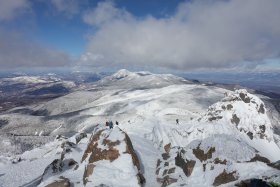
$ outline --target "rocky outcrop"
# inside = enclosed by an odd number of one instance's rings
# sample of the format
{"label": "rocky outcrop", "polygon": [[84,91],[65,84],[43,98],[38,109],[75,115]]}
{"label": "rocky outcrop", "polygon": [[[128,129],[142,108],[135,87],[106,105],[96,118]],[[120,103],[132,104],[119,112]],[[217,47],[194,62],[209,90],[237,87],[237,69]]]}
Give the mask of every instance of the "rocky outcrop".
{"label": "rocky outcrop", "polygon": [[239,178],[236,175],[236,171],[230,172],[229,173],[224,170],[223,172],[218,175],[215,179],[213,184],[214,186],[218,186],[222,184],[225,184],[236,180]]}
{"label": "rocky outcrop", "polygon": [[195,149],[193,149],[193,153],[196,157],[197,158],[202,162],[202,161],[206,161],[207,159],[211,159],[212,157],[212,153],[215,152],[215,147],[210,147],[208,151],[205,153],[204,154],[204,150],[200,149],[199,144],[198,147]]}
{"label": "rocky outcrop", "polygon": [[186,158],[186,160],[182,158],[181,153],[178,153],[176,157],[175,158],[175,165],[181,168],[187,177],[189,177],[191,175],[196,162],[197,161],[191,160],[187,160]]}
{"label": "rocky outcrop", "polygon": [[77,145],[83,138],[87,137],[87,134],[85,133],[81,133],[75,136],[76,142]]}
{"label": "rocky outcrop", "polygon": [[[145,184],[145,179],[141,172],[140,162],[134,150],[129,136],[118,128],[113,129],[114,134],[118,134],[118,139],[114,140],[110,137],[112,133],[107,130],[101,130],[91,136],[89,143],[84,153],[82,158],[81,163],[86,162],[85,172],[84,170],[83,181],[85,185],[94,173],[94,169],[98,161],[102,161],[106,160],[112,162],[119,159],[123,155],[129,155],[133,165],[137,167],[137,172],[136,177],[140,185]],[[93,176],[91,180],[94,180]]]}
{"label": "rocky outcrop", "polygon": [[46,187],[70,187],[71,183],[70,183],[69,179],[66,178],[62,176],[60,177],[58,177],[60,178],[54,181],[49,184],[46,185]]}
{"label": "rocky outcrop", "polygon": [[[89,139],[85,134],[79,134],[69,139],[64,140],[58,148],[59,158],[55,159],[45,170],[41,178],[40,185],[38,186],[43,186],[50,185],[51,187],[72,185],[101,186],[111,186],[114,184],[124,184],[124,186],[141,186],[146,182],[141,170],[141,164],[135,151],[128,135],[117,127],[116,126],[113,130],[103,129],[96,130],[94,134],[93,133]],[[80,141],[82,137],[86,141]],[[77,142],[77,144],[73,143],[73,140]]]}

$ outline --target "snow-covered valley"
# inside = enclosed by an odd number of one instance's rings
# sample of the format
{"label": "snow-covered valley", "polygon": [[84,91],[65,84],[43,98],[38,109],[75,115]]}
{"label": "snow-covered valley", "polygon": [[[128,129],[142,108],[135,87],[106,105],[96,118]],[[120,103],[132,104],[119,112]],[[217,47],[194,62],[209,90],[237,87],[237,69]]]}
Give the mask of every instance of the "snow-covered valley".
{"label": "snow-covered valley", "polygon": [[[265,96],[249,94],[245,89],[231,91],[224,88],[195,83],[173,75],[142,72],[133,73],[126,70],[121,70],[116,73],[84,87],[78,89],[64,96],[45,102],[36,103],[28,106],[14,108],[0,115],[0,186],[6,187],[23,186],[116,186],[122,187],[141,186],[149,187],[166,186],[232,186],[243,181],[254,179],[261,179],[267,181],[274,181],[280,183],[280,136],[275,129],[279,129],[279,113],[270,105],[263,102]],[[105,121],[111,121],[115,124],[113,130],[105,125]]]}

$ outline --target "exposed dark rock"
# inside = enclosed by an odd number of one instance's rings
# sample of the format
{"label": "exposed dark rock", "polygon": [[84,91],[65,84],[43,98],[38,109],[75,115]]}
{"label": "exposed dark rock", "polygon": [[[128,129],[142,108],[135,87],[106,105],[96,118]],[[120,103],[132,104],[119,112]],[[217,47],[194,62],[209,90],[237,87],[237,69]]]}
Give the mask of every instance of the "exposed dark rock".
{"label": "exposed dark rock", "polygon": [[71,167],[77,164],[78,164],[75,160],[71,159],[69,160],[68,161],[68,166]]}
{"label": "exposed dark rock", "polygon": [[[61,173],[63,171],[68,169],[72,169],[76,166],[78,166],[77,162],[75,160],[71,159],[66,159],[64,160],[60,159],[56,159],[49,165],[48,165],[44,171],[43,175],[41,177],[40,182],[41,182],[50,175]],[[55,181],[53,185],[56,184],[60,184],[62,183],[57,183],[57,181]]]}
{"label": "exposed dark rock", "polygon": [[155,172],[157,176],[159,174],[160,168],[156,169],[156,172]]}
{"label": "exposed dark rock", "polygon": [[127,146],[126,149],[126,153],[130,154],[132,157],[133,164],[137,167],[138,171],[138,175],[137,173],[139,183],[143,185],[146,181],[142,173],[141,174],[140,162],[136,154],[131,141],[129,137],[126,133],[124,133],[125,135],[125,141]]}
{"label": "exposed dark rock", "polygon": [[65,152],[71,152],[71,148],[75,147],[75,143],[68,141],[66,141],[61,144],[61,148],[63,148]]}
{"label": "exposed dark rock", "polygon": [[62,171],[63,164],[61,159],[56,159],[49,165],[50,166],[45,169],[47,170],[51,168],[52,172],[52,173],[56,173]]}
{"label": "exposed dark rock", "polygon": [[169,153],[169,152],[171,148],[171,143],[167,144],[164,146],[164,148],[165,152],[168,153]]}
{"label": "exposed dark rock", "polygon": [[253,158],[252,157],[250,161],[247,162],[254,162],[258,161],[263,162],[267,164],[271,162],[267,159],[268,158],[263,157],[258,154],[256,154]]}
{"label": "exposed dark rock", "polygon": [[171,167],[168,171],[168,174],[174,173],[176,168],[174,166],[172,169]]}
{"label": "exposed dark rock", "polygon": [[252,141],[253,137],[253,133],[249,131],[248,133],[247,131],[247,134]]}
{"label": "exposed dark rock", "polygon": [[56,136],[55,139],[59,140],[59,141],[68,139],[68,138],[64,136],[59,134],[59,135]]}
{"label": "exposed dark rock", "polygon": [[169,166],[169,162],[165,162],[164,165],[165,166]]}
{"label": "exposed dark rock", "polygon": [[144,174],[138,173],[137,176],[137,178],[140,184],[143,185],[146,181],[146,180],[143,175]]}
{"label": "exposed dark rock", "polygon": [[227,108],[223,105],[222,104],[222,109],[225,110]]}
{"label": "exposed dark rock", "polygon": [[158,168],[160,166],[161,160],[159,159],[158,158],[156,167]]}
{"label": "exposed dark rock", "polygon": [[242,100],[246,103],[250,103],[251,99],[251,98],[246,95],[248,94],[240,93],[239,95]]}
{"label": "exposed dark rock", "polygon": [[76,145],[77,144],[84,138],[87,137],[87,134],[85,133],[81,133],[79,134],[75,137],[76,141]]}
{"label": "exposed dark rock", "polygon": [[260,125],[259,127],[261,131],[261,133],[265,133],[266,128],[265,125]]}
{"label": "exposed dark rock", "polygon": [[206,169],[206,164],[203,164],[203,170],[205,173]]}
{"label": "exposed dark rock", "polygon": [[218,158],[215,158],[214,163],[217,164],[221,164],[226,165],[227,161],[225,158],[223,161]]}
{"label": "exposed dark rock", "polygon": [[[101,135],[104,130],[101,130],[91,136],[90,141],[86,149],[82,158],[82,162],[87,158],[89,157],[88,161],[89,163],[87,167],[85,168],[84,177],[84,185],[85,183],[86,185],[88,176],[92,174],[94,166],[93,163],[98,161],[101,160],[108,160],[112,162],[113,161],[117,159],[120,155],[119,150],[115,147],[121,143],[119,140],[115,141],[112,141],[108,139],[107,138],[103,139],[102,144],[108,148],[102,150],[102,149],[98,147],[98,140],[100,140]],[[124,141],[126,144],[126,151],[123,153],[130,154],[134,165],[136,166],[139,172],[137,175],[140,184],[144,184],[145,183],[145,179],[143,175],[141,173],[140,163],[138,158],[134,150],[130,139],[126,133],[122,132],[125,136]]]}
{"label": "exposed dark rock", "polygon": [[162,176],[163,174],[163,176],[167,174],[168,170],[166,168],[163,172]]}
{"label": "exposed dark rock", "polygon": [[220,116],[213,116],[207,119],[210,121],[214,121],[215,120],[222,119],[224,117]]}
{"label": "exposed dark rock", "polygon": [[197,158],[202,162],[202,161],[206,161],[207,159],[211,159],[212,157],[212,153],[215,152],[215,147],[210,147],[210,148],[205,154],[203,149],[202,151],[199,146],[195,149],[193,149],[193,153],[196,157]]}
{"label": "exposed dark rock", "polygon": [[280,162],[278,161],[279,162],[269,163],[267,165],[276,169],[280,170]]}
{"label": "exposed dark rock", "polygon": [[235,185],[235,186],[240,187],[271,187],[267,182],[260,179],[246,179],[248,180],[243,180],[236,184]]}
{"label": "exposed dark rock", "polygon": [[165,187],[173,183],[177,182],[177,179],[172,178],[168,175],[163,178],[157,178],[157,181],[162,184],[161,187]]}
{"label": "exposed dark rock", "polygon": [[167,153],[163,153],[162,156],[163,159],[166,160],[170,158],[169,154]]}
{"label": "exposed dark rock", "polygon": [[265,112],[264,105],[262,103],[259,108],[258,112],[264,114]]}
{"label": "exposed dark rock", "polygon": [[224,171],[215,178],[213,185],[215,186],[219,186],[219,185],[228,183],[234,181],[238,179],[239,178],[234,176],[236,173],[236,171],[235,171],[228,173],[224,170]]}
{"label": "exposed dark rock", "polygon": [[227,105],[227,110],[230,110],[234,107],[230,104]]}
{"label": "exposed dark rock", "polygon": [[45,186],[46,187],[70,187],[71,183],[70,183],[69,179],[66,178],[61,176],[59,179],[60,180],[55,180],[55,181]]}
{"label": "exposed dark rock", "polygon": [[88,164],[85,168],[85,170],[83,176],[83,183],[85,186],[88,181],[88,177],[93,174],[93,172],[95,165],[93,164]]}
{"label": "exposed dark rock", "polygon": [[188,160],[185,161],[182,157],[180,153],[179,152],[175,158],[175,165],[181,168],[187,177],[189,177],[192,173],[193,169],[195,165],[196,161],[192,160],[188,161]]}
{"label": "exposed dark rock", "polygon": [[236,126],[239,124],[240,120],[237,116],[238,115],[234,114],[232,116],[231,123],[236,124]]}

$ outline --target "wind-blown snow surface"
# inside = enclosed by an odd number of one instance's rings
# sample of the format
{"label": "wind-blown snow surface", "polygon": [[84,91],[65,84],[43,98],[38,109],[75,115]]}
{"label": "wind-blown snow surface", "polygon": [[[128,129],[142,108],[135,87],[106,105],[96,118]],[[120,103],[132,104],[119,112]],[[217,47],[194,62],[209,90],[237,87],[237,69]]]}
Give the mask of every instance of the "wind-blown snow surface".
{"label": "wind-blown snow surface", "polygon": [[[0,149],[1,153],[0,162],[0,186],[20,186],[28,184],[35,185],[44,170],[58,155],[47,153],[58,150],[55,141],[38,147],[58,135],[72,136],[79,132],[92,133],[98,124],[104,125],[106,120],[118,121],[122,130],[127,133],[131,140],[141,164],[147,187],[162,186],[167,177],[165,170],[172,172],[168,176],[175,179],[172,184],[169,180],[171,186],[185,185],[190,186],[212,186],[216,177],[224,170],[228,173],[234,172],[235,182],[255,177],[260,178],[267,177],[271,180],[280,181],[279,172],[280,171],[255,158],[267,158],[272,162],[280,160],[280,149],[275,140],[280,136],[273,134],[272,126],[263,102],[257,97],[242,90],[232,91],[212,86],[206,86],[193,83],[172,75],[157,75],[146,72],[134,73],[122,70],[115,74],[107,77],[93,85],[90,89],[78,91],[42,104],[15,109],[0,116]],[[184,159],[196,161],[190,176],[186,176],[181,168],[175,164],[176,157],[183,148],[186,152],[181,154]],[[215,151],[205,160],[201,160],[193,153],[193,149],[206,154],[212,146]],[[22,161],[16,164],[11,164],[14,152],[21,156]],[[87,143],[83,142],[77,147],[83,152]],[[222,162],[226,159],[226,164],[215,163],[216,158]],[[158,159],[167,164],[157,166]],[[165,148],[170,142],[170,151],[166,152]],[[162,158],[162,154],[168,154],[169,159]],[[74,186],[83,185],[82,181]],[[179,119],[179,124],[176,124],[176,119]],[[24,169],[27,172],[19,172]],[[31,151],[23,152],[35,148]]]}

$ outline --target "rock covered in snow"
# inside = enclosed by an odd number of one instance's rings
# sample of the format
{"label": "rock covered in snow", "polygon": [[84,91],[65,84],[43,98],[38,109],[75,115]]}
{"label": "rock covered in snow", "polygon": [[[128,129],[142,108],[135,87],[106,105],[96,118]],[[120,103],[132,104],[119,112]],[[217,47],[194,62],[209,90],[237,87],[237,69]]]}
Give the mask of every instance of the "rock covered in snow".
{"label": "rock covered in snow", "polygon": [[111,130],[107,129],[102,129],[95,132],[88,140],[87,146],[83,147],[85,149],[81,150],[79,146],[83,146],[84,141],[67,149],[71,151],[65,152],[65,145],[68,145],[70,141],[63,142],[61,148],[63,148],[60,158],[54,160],[45,170],[41,178],[40,186],[49,185],[53,183],[61,182],[61,180],[67,183],[77,186],[81,186],[85,185],[90,186],[96,186],[100,185],[109,186],[141,186],[146,182],[140,167],[140,162],[134,150],[130,139],[126,133],[125,133],[117,127]]}
{"label": "rock covered in snow", "polygon": [[181,126],[167,127],[155,126],[152,132],[146,135],[147,138],[153,141],[154,145],[161,148],[165,145],[169,143],[173,146],[187,147],[192,141],[204,139],[217,135],[225,135],[234,137],[241,142],[245,142],[250,146],[260,152],[260,154],[273,162],[279,160],[280,149],[275,142],[271,123],[266,113],[266,109],[263,102],[256,96],[249,93],[244,89],[242,90],[236,90],[236,91],[226,95],[221,101],[211,105],[203,116],[192,120],[188,126]]}
{"label": "rock covered in snow", "polygon": [[267,158],[260,156],[258,152],[245,143],[235,139],[234,137],[223,135],[216,135],[215,137],[207,138],[203,140],[196,140],[192,142],[186,147],[173,147],[167,152],[163,153],[157,162],[157,167],[156,172],[158,182],[163,186],[173,185],[174,186],[217,186],[228,183],[233,185],[236,181],[246,179],[246,174],[250,173],[250,178],[259,177],[259,173],[249,172],[256,170],[261,170],[263,177],[270,177],[280,172]]}
{"label": "rock covered in snow", "polygon": [[215,104],[209,107],[207,114],[203,119],[209,121],[209,122],[221,120],[224,123],[230,121],[239,131],[247,135],[251,139],[257,138],[261,139],[265,139],[270,142],[273,138],[272,126],[269,119],[266,113],[266,110],[263,102],[256,96],[247,92],[244,88],[241,90],[237,90],[233,93],[225,97],[222,101]]}
{"label": "rock covered in snow", "polygon": [[[158,75],[147,72],[130,72],[126,70],[122,70],[93,84],[90,90],[81,90],[56,99],[27,108],[22,107],[20,111],[28,112],[21,114],[13,112],[0,116],[0,127],[2,132],[12,133],[17,136],[6,137],[1,136],[0,149],[3,154],[3,148],[11,150],[16,148],[11,140],[31,138],[33,145],[36,139],[50,139],[47,144],[33,149],[20,154],[21,161],[14,164],[7,158],[0,157],[0,169],[5,175],[0,176],[0,186],[22,186],[26,184],[37,186],[139,186],[146,180],[145,187],[174,186],[232,186],[247,179],[260,178],[264,180],[272,180],[280,182],[279,169],[279,154],[280,136],[272,132],[270,122],[267,116],[268,110],[260,99],[244,90],[228,91],[219,87],[195,84],[173,75]],[[112,130],[106,129],[104,124],[106,120],[119,121],[119,127]],[[44,132],[44,136],[37,136],[40,132]],[[26,168],[23,176],[21,169]],[[41,179],[40,184],[34,179]],[[177,125],[175,119],[180,119]]]}

